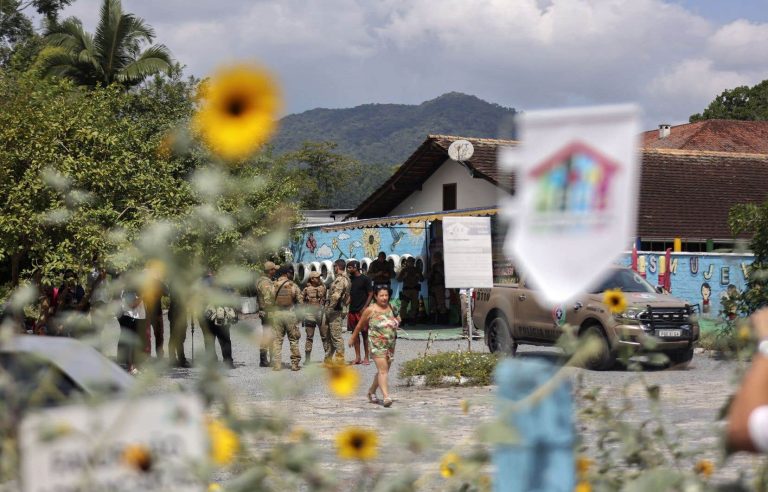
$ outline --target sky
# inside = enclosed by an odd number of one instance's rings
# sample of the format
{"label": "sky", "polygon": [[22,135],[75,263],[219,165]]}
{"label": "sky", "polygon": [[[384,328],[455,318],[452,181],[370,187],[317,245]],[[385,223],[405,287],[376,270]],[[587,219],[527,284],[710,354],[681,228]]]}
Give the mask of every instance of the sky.
{"label": "sky", "polygon": [[[203,77],[224,64],[242,60],[254,60],[274,71],[283,88],[286,114],[317,108],[338,108],[370,103],[419,103],[451,91],[465,92],[504,106],[525,110],[585,105],[634,102],[642,106],[644,128],[655,129],[659,123],[684,123],[725,89],[755,84],[768,77],[768,0],[215,0],[123,0],[123,9],[145,19],[157,32],[156,42],[165,44],[192,75]],[[101,0],[76,0],[63,13],[81,18],[89,31],[96,25]]]}

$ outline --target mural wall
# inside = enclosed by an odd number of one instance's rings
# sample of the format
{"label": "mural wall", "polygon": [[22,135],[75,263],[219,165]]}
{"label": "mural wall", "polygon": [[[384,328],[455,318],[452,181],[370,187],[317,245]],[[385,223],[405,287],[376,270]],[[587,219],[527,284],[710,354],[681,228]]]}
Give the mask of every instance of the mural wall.
{"label": "mural wall", "polygon": [[[367,265],[382,250],[395,265],[395,270],[399,271],[400,264],[409,256],[416,257],[417,267],[422,267],[422,271],[426,276],[427,240],[428,233],[424,221],[408,224],[337,231],[323,231],[319,228],[303,229],[300,239],[290,245],[293,262],[305,268],[315,265],[323,274],[323,278],[328,278],[324,268],[330,268],[330,264],[337,259],[356,259],[363,264],[363,269],[367,271]],[[397,299],[401,287],[399,282],[393,282],[393,299]],[[427,289],[426,282],[422,282],[422,295],[427,299]],[[297,279],[301,281],[303,276],[297,273]]]}
{"label": "mural wall", "polygon": [[[399,265],[408,255],[416,257],[426,277],[426,262],[429,238],[428,229],[424,221],[412,224],[333,231],[323,231],[319,228],[303,229],[299,240],[289,246],[297,267],[297,281],[309,275],[308,267],[320,270],[324,278],[328,278],[327,271],[335,259],[375,259],[379,251],[384,251],[390,260]],[[670,271],[672,294],[687,301],[692,305],[698,305],[702,316],[706,318],[721,318],[723,308],[721,300],[733,290],[742,291],[746,284],[747,268],[753,260],[752,255],[701,253],[673,253],[667,269],[664,253],[640,252],[638,256],[638,269],[652,285],[661,285],[659,275]],[[494,256],[500,256],[504,228],[495,227],[493,231],[494,239]],[[510,263],[501,258],[494,260],[494,279],[505,278],[505,267]],[[393,300],[399,299],[400,282],[393,282]],[[629,253],[619,260],[619,264],[630,267],[632,260]],[[428,297],[427,284],[422,282],[422,295],[426,301]]]}
{"label": "mural wall", "polygon": [[[676,296],[699,306],[702,317],[711,318],[721,317],[722,305],[721,300],[733,290],[741,291],[745,288],[748,267],[753,261],[753,255],[702,253],[672,253],[669,269],[663,253],[639,252],[638,257],[638,271],[653,285],[659,285],[659,275],[664,275],[668,270],[671,275],[671,293]],[[619,263],[625,266],[631,266],[631,254],[626,254]]]}

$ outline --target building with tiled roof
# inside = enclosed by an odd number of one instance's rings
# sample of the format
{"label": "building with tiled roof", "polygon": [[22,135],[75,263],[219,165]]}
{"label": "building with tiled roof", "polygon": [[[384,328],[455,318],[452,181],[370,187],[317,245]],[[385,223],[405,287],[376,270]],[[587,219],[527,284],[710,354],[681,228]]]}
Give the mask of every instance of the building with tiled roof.
{"label": "building with tiled roof", "polygon": [[647,131],[641,134],[641,147],[649,149],[670,149],[696,151],[711,151],[768,154],[768,121],[750,121],[713,119],[673,126],[661,124],[658,130]]}
{"label": "building with tiled roof", "polygon": [[[768,192],[768,153],[699,151],[686,149],[644,148],[642,152],[642,167],[637,229],[637,235],[644,249],[663,249],[675,239],[680,237],[686,250],[697,251],[720,246],[730,247],[734,242],[728,224],[728,215],[732,206],[738,203],[762,203]],[[456,209],[479,210],[495,209],[503,192],[514,194],[514,177],[500,173],[497,164],[497,155],[500,147],[517,145],[516,141],[472,138],[441,135],[430,135],[387,182],[369,196],[349,216],[359,219],[371,219],[430,213]],[[457,139],[469,140],[474,145],[474,155],[462,165],[448,158],[448,146]],[[456,199],[450,208],[444,208],[446,188],[454,191]]]}

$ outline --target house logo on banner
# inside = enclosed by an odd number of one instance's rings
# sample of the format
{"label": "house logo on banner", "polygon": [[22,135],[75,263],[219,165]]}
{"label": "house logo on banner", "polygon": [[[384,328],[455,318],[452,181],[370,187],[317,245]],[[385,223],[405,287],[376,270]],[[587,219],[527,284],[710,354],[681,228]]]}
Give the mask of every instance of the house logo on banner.
{"label": "house logo on banner", "polygon": [[538,229],[548,231],[557,228],[601,227],[611,220],[611,205],[610,200],[612,193],[611,185],[615,173],[620,169],[619,165],[586,144],[576,141],[567,145],[529,172],[529,177],[535,188],[535,210]]}
{"label": "house logo on banner", "polygon": [[637,136],[639,132],[639,109],[633,105],[526,112],[517,117],[520,147],[502,150],[499,161],[502,167],[515,172],[519,188],[513,201],[502,215],[511,218],[510,232],[505,242],[505,253],[513,259],[531,281],[539,289],[551,308],[566,302],[597,284],[631,241],[635,233],[639,174],[639,160],[637,152]]}

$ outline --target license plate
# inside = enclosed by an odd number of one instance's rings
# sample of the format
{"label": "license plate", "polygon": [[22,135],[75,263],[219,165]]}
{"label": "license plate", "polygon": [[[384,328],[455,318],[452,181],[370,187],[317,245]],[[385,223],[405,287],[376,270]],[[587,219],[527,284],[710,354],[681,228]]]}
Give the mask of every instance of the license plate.
{"label": "license plate", "polygon": [[682,330],[676,329],[661,329],[656,331],[656,335],[663,338],[670,337],[680,337],[682,334]]}

